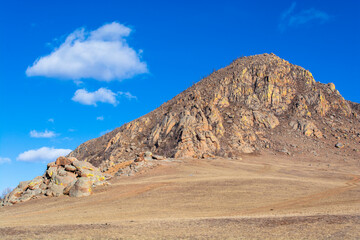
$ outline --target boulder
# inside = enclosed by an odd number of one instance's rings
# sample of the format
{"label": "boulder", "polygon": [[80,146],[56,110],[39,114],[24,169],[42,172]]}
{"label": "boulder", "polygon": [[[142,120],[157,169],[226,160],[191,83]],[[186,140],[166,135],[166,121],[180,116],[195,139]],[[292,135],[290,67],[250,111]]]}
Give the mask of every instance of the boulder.
{"label": "boulder", "polygon": [[17,188],[23,190],[21,191],[25,191],[28,187],[28,186],[31,181],[31,180],[27,181],[24,181],[20,182],[18,186],[17,187]]}
{"label": "boulder", "polygon": [[329,83],[327,84],[332,92],[333,92],[337,89],[335,89],[335,84],[333,83]]}
{"label": "boulder", "polygon": [[66,165],[65,168],[65,170],[71,172],[75,172],[76,171],[76,167],[72,165]]}
{"label": "boulder", "polygon": [[77,180],[74,181],[64,188],[63,193],[65,195],[69,195],[70,189],[73,187]]}
{"label": "boulder", "polygon": [[72,158],[62,157],[62,156],[58,158],[57,159],[55,163],[58,166],[63,166],[71,164],[75,159],[76,158]]}
{"label": "boulder", "polygon": [[66,176],[67,174],[67,170],[66,172],[64,168],[58,168],[57,173],[58,176]]}
{"label": "boulder", "polygon": [[66,172],[66,174],[64,175],[59,175],[55,176],[54,181],[55,184],[60,185],[66,187],[70,184],[76,180],[76,177],[75,173],[71,172]]}
{"label": "boulder", "polygon": [[23,194],[22,195],[18,200],[20,202],[24,202],[29,200],[35,196],[36,195],[34,191],[28,190]]}
{"label": "boulder", "polygon": [[51,162],[47,164],[47,169],[51,167],[55,167],[58,166],[54,163],[56,162]]}
{"label": "boulder", "polygon": [[36,177],[32,180],[31,181],[28,185],[28,189],[33,190],[40,188],[40,186],[43,182],[43,178],[41,176],[37,176],[39,177]]}
{"label": "boulder", "polygon": [[72,164],[76,169],[78,171],[82,171],[84,169],[93,170],[95,168],[92,164],[88,162],[75,160],[75,161],[72,162]]}
{"label": "boulder", "polygon": [[203,155],[202,153],[202,158],[206,159],[207,158],[214,158],[215,156],[213,154],[209,153],[204,153]]}
{"label": "boulder", "polygon": [[105,176],[101,176],[97,175],[98,176],[91,177],[90,180],[92,183],[92,185],[93,187],[98,186],[108,185],[109,184],[106,180],[106,177]]}
{"label": "boulder", "polygon": [[92,194],[92,181],[88,178],[84,177],[80,177],[71,188],[69,191],[69,196],[72,197],[81,197],[88,196]]}
{"label": "boulder", "polygon": [[87,169],[80,169],[82,170],[77,172],[80,177],[93,177],[94,175],[94,171]]}
{"label": "boulder", "polygon": [[48,178],[52,178],[55,177],[56,173],[57,174],[58,167],[49,167],[46,171],[46,175]]}
{"label": "boulder", "polygon": [[139,155],[138,153],[134,161],[136,162],[140,162],[145,161],[144,154],[145,153],[140,153]]}
{"label": "boulder", "polygon": [[279,125],[279,121],[277,117],[272,113],[271,112],[267,113],[263,113],[259,111],[253,111],[253,113],[255,121],[256,122],[261,126],[272,129]]}
{"label": "boulder", "polygon": [[337,148],[343,148],[344,146],[344,144],[340,143],[336,143],[335,146]]}
{"label": "boulder", "polygon": [[158,155],[152,155],[152,158],[156,160],[163,160],[166,158],[164,156]]}
{"label": "boulder", "polygon": [[152,160],[152,152],[147,151],[147,152],[144,153],[144,158],[147,162],[148,161]]}
{"label": "boulder", "polygon": [[58,197],[64,194],[63,193],[65,187],[63,185],[59,185],[54,183],[51,183],[45,193],[46,196]]}

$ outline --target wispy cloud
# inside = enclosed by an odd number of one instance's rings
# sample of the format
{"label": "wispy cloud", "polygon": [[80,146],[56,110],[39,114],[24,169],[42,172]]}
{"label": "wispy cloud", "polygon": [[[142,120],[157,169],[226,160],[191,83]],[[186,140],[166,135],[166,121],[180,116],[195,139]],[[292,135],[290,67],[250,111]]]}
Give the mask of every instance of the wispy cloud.
{"label": "wispy cloud", "polygon": [[[137,99],[137,97],[133,95],[129,92],[118,92],[116,93],[106,88],[99,88],[99,89],[93,92],[89,92],[85,89],[79,89],[77,90],[72,98],[73,101],[78,102],[85,105],[90,105],[97,106],[98,102],[111,104],[115,106],[119,103],[118,98],[120,97],[124,97],[130,100],[133,99]],[[100,120],[102,119],[98,119],[96,120]]]}
{"label": "wispy cloud", "polygon": [[48,122],[54,123],[54,119],[52,118],[51,118],[47,120],[49,121]]}
{"label": "wispy cloud", "polygon": [[0,157],[0,164],[10,163],[11,161],[11,159],[6,157]]}
{"label": "wispy cloud", "polygon": [[63,43],[50,54],[46,56],[41,57],[33,63],[33,65],[28,67],[26,71],[27,76],[41,76],[67,79],[78,80],[84,78],[91,78],[102,81],[120,80],[130,78],[136,75],[148,72],[147,64],[141,60],[141,55],[142,51],[136,51],[128,45],[126,38],[130,35],[131,29],[116,22],[104,25],[93,31],[87,31],[83,28],[77,30],[70,34]]}
{"label": "wispy cloud", "polygon": [[98,116],[96,119],[96,120],[103,121],[104,119],[104,117],[102,116]]}
{"label": "wispy cloud", "polygon": [[325,12],[312,8],[299,11],[300,12],[295,12],[296,2],[293,2],[291,6],[282,13],[280,18],[280,22],[278,26],[280,31],[284,31],[289,27],[296,27],[311,22],[315,22],[315,21],[320,24],[322,24],[326,22],[331,19],[330,15]]}
{"label": "wispy cloud", "polygon": [[129,92],[123,92],[119,91],[118,93],[120,96],[124,96],[126,98],[130,100],[133,99],[137,99],[137,97],[133,95]]}
{"label": "wispy cloud", "polygon": [[20,154],[17,158],[18,161],[31,162],[48,162],[56,160],[59,156],[63,156],[66,155],[72,151],[71,149],[58,149],[51,147],[52,148],[46,147],[42,147],[42,148],[31,150],[26,151]]}
{"label": "wispy cloud", "polygon": [[57,134],[55,132],[46,130],[43,132],[39,132],[35,130],[31,130],[33,131],[30,131],[30,137],[35,138],[52,138],[57,136]]}
{"label": "wispy cloud", "polygon": [[281,20],[285,20],[288,16],[292,14],[296,6],[296,2],[293,2],[289,9],[285,10],[281,15]]}

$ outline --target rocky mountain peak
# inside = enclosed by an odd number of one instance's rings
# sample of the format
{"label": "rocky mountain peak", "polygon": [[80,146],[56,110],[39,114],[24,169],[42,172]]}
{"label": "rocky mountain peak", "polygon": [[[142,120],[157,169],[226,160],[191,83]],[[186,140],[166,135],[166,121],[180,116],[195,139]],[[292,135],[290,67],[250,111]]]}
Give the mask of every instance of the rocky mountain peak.
{"label": "rocky mountain peak", "polygon": [[84,143],[72,152],[69,156],[88,161],[97,166],[107,162],[122,162],[135,157],[138,152],[149,151],[169,157],[189,157],[200,158],[205,156],[214,155],[227,157],[236,156],[243,153],[254,153],[274,145],[278,136],[282,136],[284,132],[291,130],[293,134],[302,134],[309,139],[324,139],[324,135],[332,134],[327,130],[332,128],[331,124],[335,124],[332,118],[344,118],[359,126],[359,105],[345,100],[335,88],[334,83],[324,84],[315,81],[311,73],[303,68],[292,64],[271,53],[239,58],[226,67],[214,72],[191,87],[153,111],[102,136]]}

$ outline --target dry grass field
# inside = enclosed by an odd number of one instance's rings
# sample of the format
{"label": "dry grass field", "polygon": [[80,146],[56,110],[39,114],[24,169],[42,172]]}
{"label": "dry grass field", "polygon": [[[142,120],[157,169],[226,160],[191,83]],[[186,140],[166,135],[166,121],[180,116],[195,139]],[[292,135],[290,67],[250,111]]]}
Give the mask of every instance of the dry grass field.
{"label": "dry grass field", "polygon": [[241,159],[183,159],[170,162],[163,161],[161,165],[130,177],[119,177],[111,180],[111,185],[97,188],[90,197],[78,198],[61,197],[57,198],[42,198],[0,209],[0,239],[360,239],[360,169],[356,160],[345,163],[340,159],[321,159],[269,154],[258,156],[245,156]]}

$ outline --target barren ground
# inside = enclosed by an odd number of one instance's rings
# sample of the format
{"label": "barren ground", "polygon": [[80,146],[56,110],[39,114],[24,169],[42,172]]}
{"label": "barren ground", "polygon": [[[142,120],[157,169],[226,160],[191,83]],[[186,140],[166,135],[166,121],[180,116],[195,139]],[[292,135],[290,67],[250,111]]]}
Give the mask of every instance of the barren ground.
{"label": "barren ground", "polygon": [[360,239],[360,172],[359,161],[355,159],[345,161],[341,158],[318,159],[314,157],[299,157],[265,153],[260,156],[245,156],[241,159],[184,159],[166,163],[132,177],[122,177],[111,180],[112,185],[95,189],[93,196],[82,198],[70,198],[66,196],[55,198],[42,198],[0,209],[0,239],[176,239],[332,239]]}

